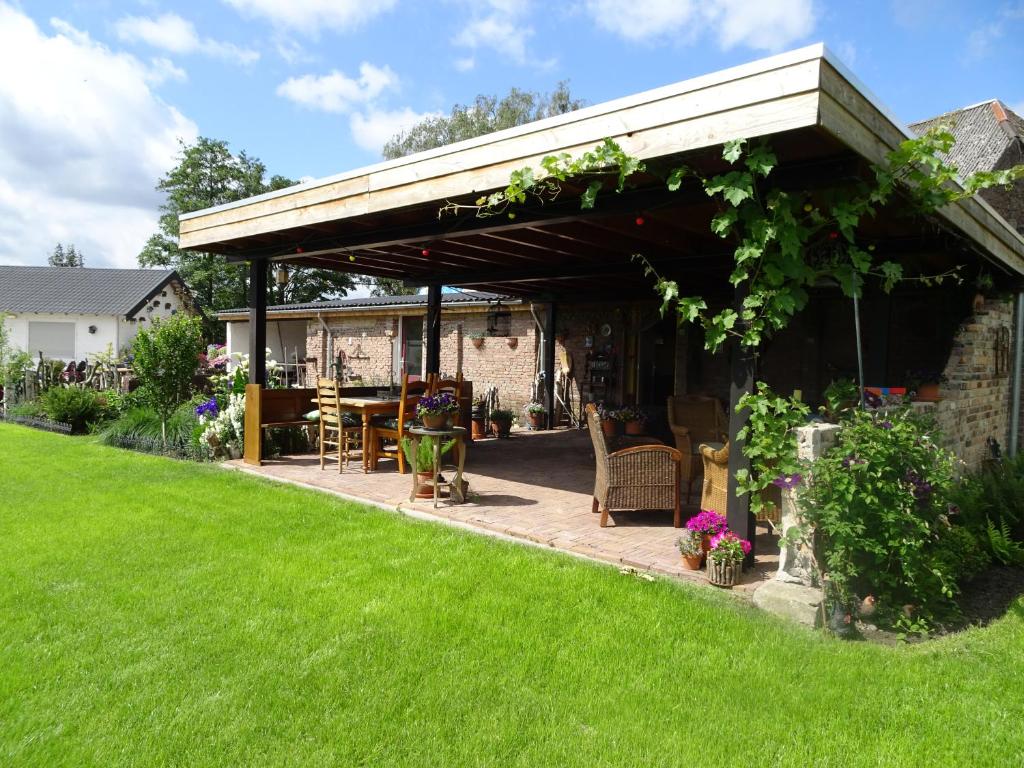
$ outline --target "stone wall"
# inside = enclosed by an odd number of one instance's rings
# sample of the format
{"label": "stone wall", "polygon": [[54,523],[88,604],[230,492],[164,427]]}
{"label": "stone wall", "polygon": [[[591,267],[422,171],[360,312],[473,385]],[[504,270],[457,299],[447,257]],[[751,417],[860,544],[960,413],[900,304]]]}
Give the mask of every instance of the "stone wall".
{"label": "stone wall", "polygon": [[[944,372],[947,380],[940,388],[941,400],[933,406],[935,417],[946,438],[948,447],[971,468],[976,468],[988,454],[986,439],[991,437],[997,440],[1005,452],[1007,446],[1010,417],[1013,315],[1013,302],[990,298],[985,305],[964,323],[957,334]],[[997,373],[996,345],[1001,329],[1007,342],[1005,366]]]}

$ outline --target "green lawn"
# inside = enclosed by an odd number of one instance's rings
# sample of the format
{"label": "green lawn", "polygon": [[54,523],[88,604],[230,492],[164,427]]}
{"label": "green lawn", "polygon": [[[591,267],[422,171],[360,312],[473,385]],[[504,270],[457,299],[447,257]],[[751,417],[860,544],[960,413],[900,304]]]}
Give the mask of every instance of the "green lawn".
{"label": "green lawn", "polygon": [[713,590],[641,580],[561,555],[496,541],[222,470],[122,452],[92,443],[0,424],[0,766],[162,765],[677,766],[1023,765],[1024,761],[1024,603],[992,627],[914,647],[889,648],[831,640],[772,619]]}

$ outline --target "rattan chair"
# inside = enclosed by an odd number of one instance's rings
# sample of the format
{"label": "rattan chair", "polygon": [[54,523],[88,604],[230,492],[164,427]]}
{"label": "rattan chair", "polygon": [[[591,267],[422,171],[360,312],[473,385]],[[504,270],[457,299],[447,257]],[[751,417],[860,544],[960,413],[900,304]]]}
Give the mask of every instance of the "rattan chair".
{"label": "rattan chair", "polygon": [[699,453],[703,463],[703,484],[701,498],[701,509],[714,511],[726,515],[728,494],[728,468],[730,447],[727,442],[724,447],[717,449],[705,444],[699,445]]}
{"label": "rattan chair", "polygon": [[329,378],[318,378],[317,385],[320,467],[324,470],[326,459],[330,456],[337,456],[339,474],[349,461],[350,445],[360,444],[362,431],[360,418],[355,414],[342,411],[339,405],[340,382]]}
{"label": "rattan chair", "polygon": [[724,443],[727,438],[727,421],[719,400],[712,397],[686,395],[682,396],[670,396],[667,401],[668,419],[670,428],[674,436],[677,448],[683,456],[682,467],[682,480],[686,485],[686,503],[690,502],[694,483],[700,472],[701,464],[701,456],[698,448],[703,443]]}
{"label": "rattan chair", "polygon": [[588,427],[593,443],[596,460],[596,473],[592,512],[601,513],[600,526],[605,528],[610,512],[656,509],[672,509],[674,514],[673,523],[678,529],[681,525],[680,484],[681,455],[677,449],[662,445],[642,445],[609,453],[595,405],[589,404],[585,408]]}
{"label": "rattan chair", "polygon": [[[415,410],[421,396],[429,391],[430,381],[410,381],[407,372],[402,376],[402,386],[398,411],[396,415],[383,414],[372,417],[370,422],[369,463],[371,470],[376,470],[378,460],[381,456],[396,459],[400,474],[406,474],[406,460],[401,444],[407,429],[415,423]],[[394,450],[384,447],[384,441],[395,442]]]}

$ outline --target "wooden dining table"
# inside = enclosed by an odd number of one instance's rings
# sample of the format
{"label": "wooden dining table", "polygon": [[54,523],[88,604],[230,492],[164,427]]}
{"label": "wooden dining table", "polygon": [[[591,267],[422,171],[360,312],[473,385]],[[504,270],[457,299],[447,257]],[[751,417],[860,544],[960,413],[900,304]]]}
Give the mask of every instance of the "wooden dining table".
{"label": "wooden dining table", "polygon": [[362,460],[364,473],[369,472],[369,443],[370,421],[373,416],[382,414],[387,415],[393,414],[397,416],[401,401],[400,397],[384,398],[369,396],[343,396],[338,399],[339,408],[344,411],[361,413],[362,425]]}

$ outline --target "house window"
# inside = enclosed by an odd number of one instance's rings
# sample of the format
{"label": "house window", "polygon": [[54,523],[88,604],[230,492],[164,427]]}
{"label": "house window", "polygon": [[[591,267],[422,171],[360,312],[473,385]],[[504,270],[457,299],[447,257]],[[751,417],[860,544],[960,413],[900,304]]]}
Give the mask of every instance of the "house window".
{"label": "house window", "polygon": [[407,316],[401,318],[402,342],[401,348],[404,367],[410,378],[417,379],[423,376],[423,318]]}
{"label": "house window", "polygon": [[75,359],[75,322],[59,322],[29,321],[29,350],[33,356],[41,352],[44,358],[52,359],[71,360]]}

